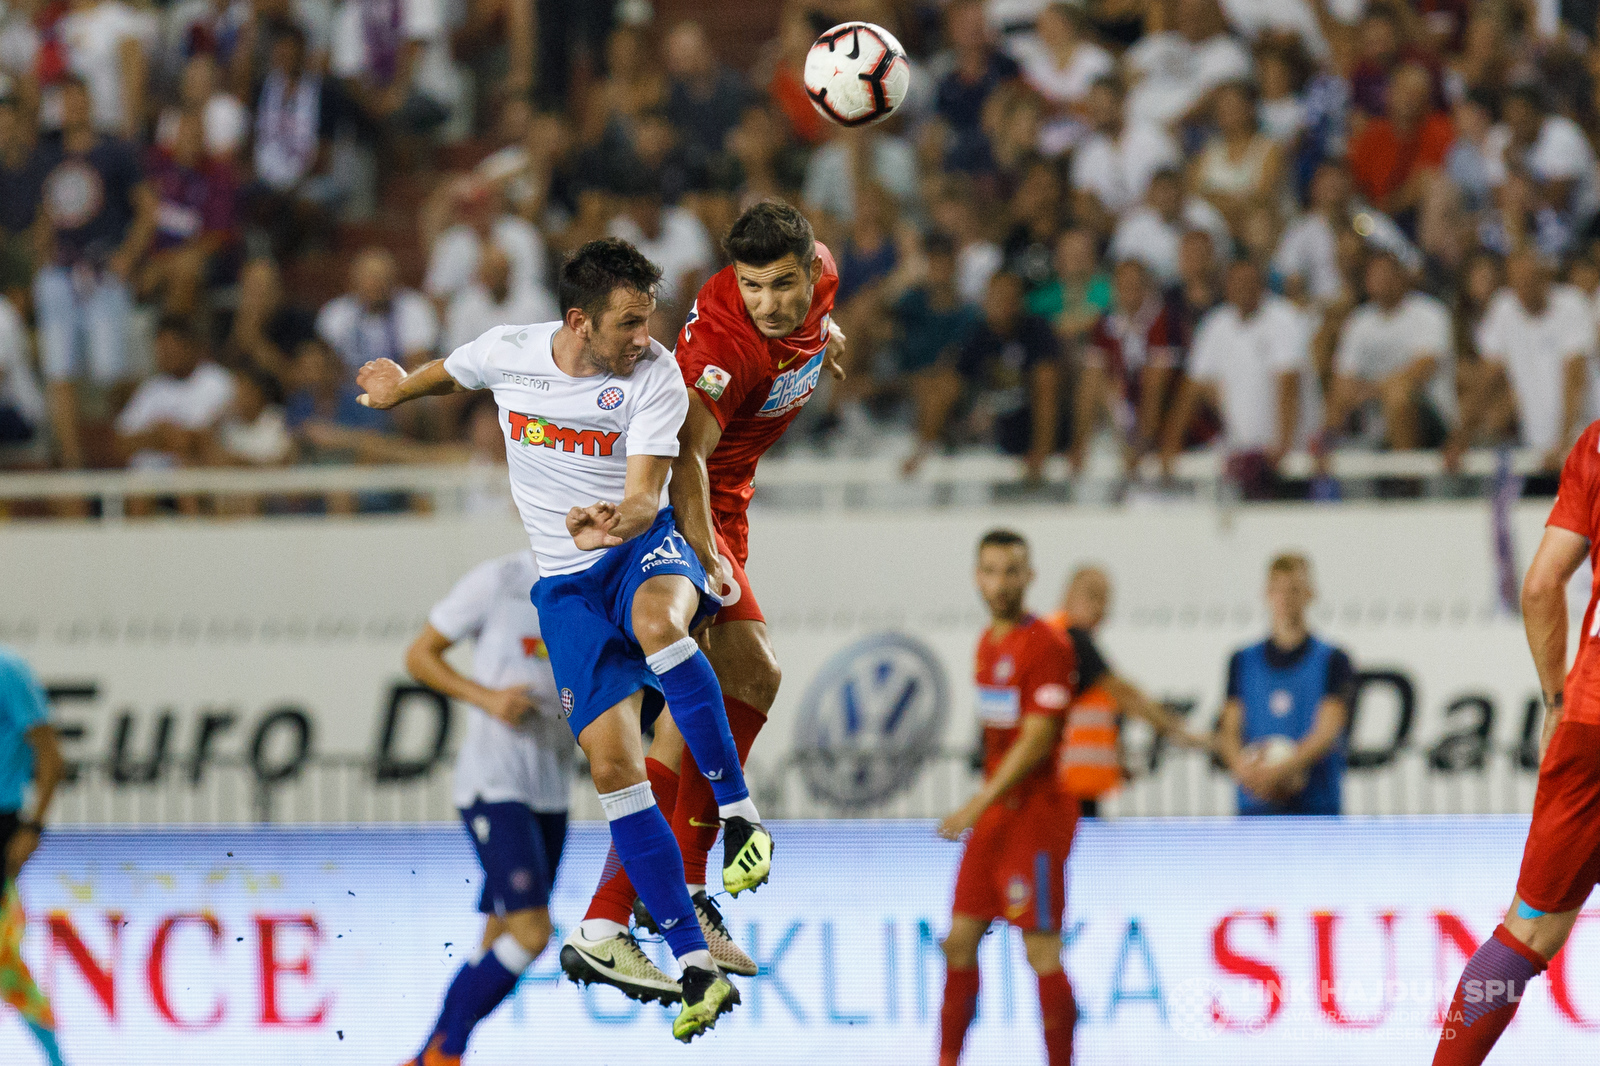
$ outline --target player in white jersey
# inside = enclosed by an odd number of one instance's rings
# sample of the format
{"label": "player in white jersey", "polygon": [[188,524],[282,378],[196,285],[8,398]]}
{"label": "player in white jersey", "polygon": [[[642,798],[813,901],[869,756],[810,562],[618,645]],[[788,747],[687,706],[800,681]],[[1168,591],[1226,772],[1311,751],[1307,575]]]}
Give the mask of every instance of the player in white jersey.
{"label": "player in white jersey", "polygon": [[[676,526],[665,492],[689,398],[672,354],[648,336],[660,270],[623,240],[588,242],[563,264],[559,285],[561,322],[500,327],[409,374],[389,359],[368,363],[357,373],[365,405],[382,408],[426,396],[486,387],[494,392],[505,430],[512,489],[542,573],[531,594],[540,615],[564,713],[586,756],[622,863],[683,968],[679,981],[654,989],[659,999],[683,1001],[673,1034],[685,1042],[709,1028],[739,997],[711,959],[684,881],[681,853],[646,779],[641,731],[669,701],[677,727],[716,794],[725,840],[723,886],[735,894],[763,883],[770,873],[772,842],[748,793],[713,668],[690,634],[720,608],[714,585]],[[619,963],[627,943],[608,928],[563,946],[563,968],[589,967],[595,980],[631,984]]]}
{"label": "player in white jersey", "polygon": [[[456,760],[453,798],[486,876],[478,910],[486,916],[482,941],[456,974],[425,1048],[413,1062],[419,1066],[451,1065],[464,1053],[472,1028],[515,988],[517,976],[545,949],[552,931],[548,904],[565,839],[573,753],[537,612],[527,594],[539,575],[532,553],[525,550],[480,564],[463,577],[429,613],[428,623],[406,652],[406,667],[418,681],[469,706],[467,731]],[[452,667],[443,654],[459,640],[476,641],[470,678]]]}

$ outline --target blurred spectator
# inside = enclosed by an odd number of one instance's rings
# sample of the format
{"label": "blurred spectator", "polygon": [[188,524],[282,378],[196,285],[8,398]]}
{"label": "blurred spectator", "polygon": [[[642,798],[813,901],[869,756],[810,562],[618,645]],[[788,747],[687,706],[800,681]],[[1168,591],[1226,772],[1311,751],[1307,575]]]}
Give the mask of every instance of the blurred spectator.
{"label": "blurred spectator", "polygon": [[[365,407],[357,401],[361,391],[354,383],[353,373],[330,346],[317,340],[302,346],[291,364],[285,408],[286,421],[296,440],[301,460],[317,463],[351,462],[360,458],[362,446],[372,440],[385,440],[392,436],[393,422],[390,412]],[[344,501],[335,510],[354,510],[354,501]]]}
{"label": "blurred spectator", "polygon": [[806,58],[818,34],[808,11],[802,4],[783,4],[777,36],[769,45],[767,52],[757,63],[756,84],[763,87],[772,104],[782,116],[790,133],[802,144],[814,146],[829,135],[829,123],[814,109],[806,90],[803,77]]}
{"label": "blurred spectator", "polygon": [[33,294],[38,323],[42,370],[49,385],[52,419],[64,465],[72,469],[83,464],[76,388],[85,365],[94,384],[121,392],[132,375],[127,345],[131,306],[128,281],[153,237],[156,223],[156,196],[145,180],[132,145],[94,131],[89,93],[84,83],[72,79],[61,87],[62,131],[59,145],[45,150],[41,192],[49,261],[35,276]]}
{"label": "blurred spectator", "polygon": [[191,111],[180,117],[171,149],[152,148],[146,177],[157,199],[155,234],[148,253],[135,274],[135,292],[141,300],[158,302],[166,315],[189,318],[196,314],[205,285],[233,279],[238,267],[237,187],[227,160],[205,158],[203,123],[199,113]]}
{"label": "blurred spectator", "polygon": [[1203,319],[1193,343],[1174,417],[1166,424],[1162,460],[1168,475],[1202,399],[1220,413],[1228,475],[1248,498],[1262,498],[1274,494],[1278,467],[1284,456],[1320,424],[1321,418],[1309,348],[1310,330],[1304,316],[1283,298],[1266,293],[1260,267],[1246,260],[1237,260],[1227,269],[1226,301]]}
{"label": "blurred spectator", "polygon": [[1412,15],[1405,5],[1373,4],[1364,14],[1356,32],[1354,65],[1349,74],[1351,101],[1355,108],[1373,117],[1392,113],[1393,103],[1389,96],[1394,76],[1407,64],[1421,65],[1428,82],[1430,107],[1440,102],[1436,86],[1436,74],[1429,55],[1414,42],[1408,40],[1406,21]]}
{"label": "blurred spectator", "polygon": [[540,234],[528,220],[504,210],[504,201],[493,187],[474,178],[463,178],[450,187],[446,200],[448,213],[442,220],[425,219],[424,241],[433,236],[423,290],[442,307],[473,281],[485,249],[496,245],[511,263],[510,285],[517,291],[542,294],[548,299],[546,254]]}
{"label": "blurred spectator", "polygon": [[1338,341],[1334,383],[1328,406],[1327,431],[1334,434],[1345,432],[1352,417],[1358,414],[1370,423],[1366,438],[1399,450],[1441,445],[1456,421],[1455,354],[1448,309],[1437,299],[1414,290],[1402,264],[1390,253],[1377,253],[1368,258],[1365,283],[1367,301],[1345,321]]}
{"label": "blurred spectator", "polygon": [[1054,274],[1051,280],[1029,293],[1026,302],[1026,311],[1053,323],[1057,336],[1072,345],[1083,340],[1111,303],[1111,280],[1100,267],[1093,233],[1083,227],[1064,231],[1057,240],[1053,262]]}
{"label": "blurred spectator", "polygon": [[1448,116],[1433,110],[1433,90],[1428,69],[1416,64],[1400,66],[1386,88],[1387,106],[1383,115],[1367,121],[1350,145],[1350,168],[1354,182],[1365,198],[1383,212],[1395,218],[1419,208],[1428,183],[1442,165],[1455,135]]}
{"label": "blurred spectator", "polygon": [[[545,112],[530,115],[514,141],[484,159],[475,170],[475,176],[499,189],[513,211],[536,226],[564,229],[576,210],[578,177],[573,152],[574,140],[570,123],[559,113]],[[519,108],[513,100],[505,106],[514,115]]]}
{"label": "blurred spectator", "polygon": [[1067,222],[1067,208],[1057,166],[1051,161],[1035,157],[1024,170],[1007,206],[1008,226],[1002,247],[1004,269],[1019,275],[1027,285],[1030,299],[1051,280],[1055,238]]}
{"label": "blurred spectator", "polygon": [[1216,0],[1175,0],[1171,30],[1145,36],[1124,54],[1124,65],[1137,78],[1126,103],[1129,122],[1149,122],[1165,126],[1186,119],[1212,88],[1227,81],[1249,78],[1251,67],[1250,55],[1242,45],[1228,33]]}
{"label": "blurred spectator", "polygon": [[911,399],[917,447],[902,469],[909,477],[947,431],[945,420],[960,395],[961,381],[952,371],[964,346],[980,322],[979,308],[961,299],[956,284],[957,271],[954,241],[944,234],[932,233],[922,241],[920,273],[909,268],[898,273],[885,295],[896,329],[896,369]]}
{"label": "blurred spectator", "polygon": [[1297,47],[1269,46],[1258,49],[1256,64],[1260,95],[1257,108],[1262,131],[1276,143],[1292,151],[1309,124],[1307,104],[1300,94],[1303,81],[1304,56]]}
{"label": "blurred spectator", "polygon": [[664,43],[668,76],[667,115],[681,134],[692,172],[706,174],[723,150],[727,134],[736,126],[749,99],[747,88],[739,74],[718,62],[715,51],[700,24],[694,21],[684,21],[675,26]]}
{"label": "blurred spectator", "polygon": [[150,55],[154,49],[158,23],[153,12],[137,9],[118,0],[70,0],[69,10],[56,28],[56,38],[60,43],[68,69],[85,83],[91,100],[93,129],[101,133],[135,140],[141,137],[149,115]]}
{"label": "blurred spectator", "polygon": [[1495,295],[1478,330],[1477,345],[1488,369],[1472,393],[1463,397],[1461,422],[1454,451],[1459,452],[1461,440],[1469,440],[1494,399],[1494,392],[1509,386],[1518,414],[1521,443],[1542,453],[1544,469],[1557,472],[1586,420],[1588,361],[1595,356],[1596,341],[1593,311],[1582,293],[1573,287],[1552,282],[1549,269],[1533,251],[1523,250],[1510,255],[1506,264],[1506,286]]}
{"label": "blurred spectator", "polygon": [[16,96],[4,92],[0,97],[0,292],[7,294],[25,294],[32,282],[35,265],[36,224],[38,220],[45,169],[45,153],[36,150],[33,137],[20,110]]}
{"label": "blurred spectator", "polygon": [[[990,281],[981,322],[960,350],[953,365],[939,363],[933,373],[943,378],[942,387],[928,389],[931,402],[918,419],[926,425],[955,429],[963,436],[991,440],[1003,453],[1022,456],[1030,480],[1042,478],[1045,461],[1056,448],[1062,373],[1059,342],[1046,320],[1024,313],[1024,283],[1014,275],[997,272]],[[907,477],[915,473],[934,442],[920,439],[916,450],[902,466]]]}
{"label": "blurred spectator", "polygon": [[642,27],[625,25],[613,29],[606,43],[606,79],[594,95],[588,114],[584,116],[585,139],[597,141],[609,135],[625,143],[633,135],[633,125],[645,114],[661,110],[667,102],[668,82],[658,56],[659,48]]}
{"label": "blurred spectator", "polygon": [[1242,235],[1246,212],[1278,195],[1285,162],[1279,145],[1259,128],[1254,90],[1243,82],[1230,82],[1218,87],[1212,94],[1212,115],[1216,131],[1189,167],[1189,189],[1216,208],[1236,236]]}
{"label": "blurred spectator", "polygon": [[1553,209],[1567,234],[1582,234],[1600,211],[1600,181],[1594,149],[1580,127],[1572,119],[1547,111],[1541,92],[1532,85],[1512,87],[1503,101],[1503,123],[1489,133],[1486,147],[1491,160],[1500,161],[1499,175],[1522,172],[1534,183],[1535,202]]}
{"label": "blurred spectator", "polygon": [[973,173],[986,170],[991,163],[990,146],[982,124],[986,104],[994,90],[1018,77],[1019,67],[1011,57],[995,48],[984,20],[982,0],[951,0],[944,12],[946,38],[950,49],[949,68],[938,80],[935,90],[935,106],[947,134],[944,151],[945,166],[950,170]]}
{"label": "blurred spectator", "polygon": [[319,338],[338,354],[351,374],[366,362],[386,358],[411,368],[434,357],[438,336],[437,317],[428,300],[418,292],[399,286],[395,261],[388,251],[371,247],[357,255],[350,272],[351,291],[327,303],[318,314],[315,327]]}
{"label": "blurred spectator", "polygon": [[782,117],[771,106],[752,106],[746,108],[739,125],[730,133],[726,143],[732,162],[736,164],[741,186],[737,207],[741,210],[767,198],[792,199],[794,189],[801,185],[813,165],[785,139]]}
{"label": "blurred spectator", "polygon": [[516,288],[510,259],[498,244],[489,244],[483,250],[476,267],[474,279],[451,296],[445,318],[444,351],[448,352],[475,339],[494,327],[509,324],[529,324],[553,321],[561,317],[556,302],[546,289]]}
{"label": "blurred spectator", "polygon": [[1115,261],[1132,258],[1142,261],[1164,286],[1175,280],[1178,272],[1178,252],[1182,233],[1188,229],[1201,229],[1211,237],[1214,248],[1226,251],[1232,242],[1227,221],[1211,203],[1197,196],[1185,196],[1182,178],[1176,170],[1162,170],[1151,178],[1145,203],[1125,213],[1117,225],[1110,244],[1111,258]]}
{"label": "blurred spectator", "polygon": [[1338,260],[1338,239],[1341,234],[1354,232],[1363,239],[1400,257],[1410,271],[1420,267],[1421,261],[1397,227],[1384,215],[1366,208],[1354,199],[1350,171],[1342,162],[1330,161],[1318,165],[1310,186],[1308,210],[1291,223],[1282,236],[1272,266],[1291,297],[1326,305],[1343,296],[1345,287]]}
{"label": "blurred spectator", "polygon": [[176,140],[178,123],[185,112],[195,111],[202,118],[204,153],[214,159],[233,161],[248,138],[250,131],[250,112],[239,99],[222,88],[216,59],[210,52],[201,52],[190,58],[184,67],[176,101],[162,110],[156,129],[156,144],[165,149],[171,149]]}
{"label": "blurred spectator", "polygon": [[150,468],[202,465],[212,446],[211,437],[233,399],[234,381],[226,370],[204,357],[202,347],[186,320],[165,317],[157,327],[155,339],[156,374],[142,381],[115,421],[118,450],[131,468]]}
{"label": "blurred spectator", "polygon": [[45,401],[29,360],[27,329],[8,297],[0,296],[0,447],[27,444],[35,440],[45,424]]}
{"label": "blurred spectator", "polygon": [[1087,343],[1075,395],[1074,438],[1070,456],[1074,473],[1083,471],[1089,444],[1104,418],[1110,423],[1122,447],[1126,472],[1135,476],[1141,459],[1160,445],[1163,419],[1172,407],[1181,365],[1182,348],[1165,301],[1145,265],[1133,258],[1117,263],[1114,274],[1112,307],[1098,319]]}
{"label": "blurred spectator", "polygon": [[624,178],[619,194],[623,199],[623,209],[608,225],[608,234],[629,241],[662,270],[662,279],[657,292],[659,322],[672,324],[665,332],[673,334],[705,278],[717,267],[716,258],[710,235],[697,215],[682,206],[664,206],[658,187],[646,175],[635,173]]}
{"label": "blurred spectator", "polygon": [[265,373],[251,369],[236,369],[233,373],[233,396],[215,434],[215,445],[206,457],[210,465],[248,466],[274,466],[283,464],[293,459],[294,441],[289,431],[286,413],[277,399],[279,391],[277,382]]}
{"label": "blurred spectator", "polygon": [[979,213],[974,191],[964,179],[953,179],[932,206],[931,215],[935,227],[951,236],[957,246],[957,283],[962,300],[976,304],[984,298],[990,279],[1003,263],[1003,251],[991,237]]}
{"label": "blurred spectator", "polygon": [[854,220],[858,175],[872,180],[904,206],[914,203],[917,192],[917,176],[914,150],[907,141],[874,126],[836,132],[832,139],[813,154],[806,170],[801,196],[808,211],[823,212],[836,223],[847,224]]}
{"label": "blurred spectator", "polygon": [[240,271],[237,303],[226,348],[233,364],[251,372],[264,372],[281,384],[288,379],[291,362],[302,345],[316,338],[316,316],[304,308],[286,300],[279,268],[270,259],[256,259],[247,263]]}
{"label": "blurred spectator", "polygon": [[1091,221],[1101,233],[1110,233],[1117,216],[1143,200],[1150,180],[1158,171],[1179,165],[1180,157],[1177,146],[1160,127],[1146,123],[1124,123],[1121,84],[1111,77],[1095,81],[1087,98],[1088,117],[1093,131],[1074,152],[1070,177],[1075,197],[1074,205],[1079,217]]}
{"label": "blurred spectator", "polygon": [[1167,289],[1166,300],[1169,319],[1180,343],[1186,346],[1192,342],[1201,320],[1223,300],[1214,239],[1204,230],[1192,229],[1184,232],[1179,242],[1177,279]]}
{"label": "blurred spectator", "polygon": [[450,117],[449,72],[440,72],[437,50],[443,46],[444,12],[441,0],[342,0],[333,28],[331,72],[340,79],[363,121],[374,131],[416,135],[436,129]]}
{"label": "blurred spectator", "polygon": [[331,143],[335,130],[335,95],[317,71],[306,66],[306,37],[297,27],[287,26],[273,30],[269,69],[257,95],[254,137],[254,217],[271,234],[274,250],[282,257],[296,252],[305,236],[326,230],[332,224],[329,214],[348,193],[348,181],[330,166]]}
{"label": "blurred spectator", "polygon": [[1099,79],[1114,74],[1115,62],[1111,55],[1085,36],[1083,12],[1077,5],[1058,1],[1050,3],[1039,12],[1033,33],[1014,36],[1006,42],[1011,55],[1019,63],[1023,79],[1046,103],[1053,118],[1069,116],[1082,106],[1092,85]]}

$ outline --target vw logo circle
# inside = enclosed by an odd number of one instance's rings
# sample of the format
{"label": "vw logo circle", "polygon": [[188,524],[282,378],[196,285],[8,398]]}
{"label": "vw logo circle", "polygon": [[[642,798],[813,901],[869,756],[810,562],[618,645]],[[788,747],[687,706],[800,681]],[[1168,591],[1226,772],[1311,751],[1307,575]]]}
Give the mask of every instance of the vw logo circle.
{"label": "vw logo circle", "polygon": [[925,762],[937,752],[949,710],[949,686],[938,656],[922,642],[900,633],[881,633],[864,638],[839,651],[824,664],[803,695],[799,711],[796,754],[803,777],[815,798],[846,808],[869,806],[891,799],[914,783]]}
{"label": "vw logo circle", "polygon": [[607,411],[613,410],[622,404],[624,397],[623,391],[616,387],[608,387],[601,392],[597,399],[597,403],[600,408]]}

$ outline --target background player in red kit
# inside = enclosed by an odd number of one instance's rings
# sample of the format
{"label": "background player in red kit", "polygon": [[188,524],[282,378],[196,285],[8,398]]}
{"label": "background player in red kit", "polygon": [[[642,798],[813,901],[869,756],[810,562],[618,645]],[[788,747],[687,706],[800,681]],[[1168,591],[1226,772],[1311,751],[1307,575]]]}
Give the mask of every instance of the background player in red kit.
{"label": "background player in red kit", "polygon": [[[679,338],[675,354],[691,397],[669,488],[678,528],[722,587],[723,607],[700,639],[721,683],[727,716],[741,759],[745,760],[776,695],[781,676],[760,609],[744,571],[748,553],[748,509],[757,461],[780,437],[815,390],[823,370],[842,380],[835,356],[845,339],[830,317],[839,283],[835,262],[800,211],[779,201],[762,201],[742,213],[724,244],[733,262],[702,286]],[[673,829],[682,848],[686,877],[715,961],[728,972],[754,976],[758,967],[731,939],[705,889],[707,856],[719,829],[715,798],[667,714],[662,714],[646,764],[659,806],[672,814]],[[566,943],[607,956],[606,939],[625,936],[636,893],[619,864],[609,860],[586,918]],[[628,976],[602,966],[586,976],[618,985],[628,995],[653,994],[654,978],[637,988]]]}
{"label": "background player in red kit", "polygon": [[957,874],[950,932],[944,943],[947,973],[940,1027],[939,1066],[955,1066],[976,1007],[979,984],[977,949],[992,920],[1003,919],[1021,930],[1030,966],[1036,971],[1048,1065],[1069,1066],[1076,1013],[1072,990],[1061,963],[1066,861],[1078,817],[1077,802],[1058,781],[1056,756],[1075,682],[1076,662],[1071,646],[1047,623],[1024,612],[1025,593],[1034,576],[1027,543],[1015,532],[995,529],[979,542],[976,581],[992,619],[979,641],[975,660],[979,715],[984,725],[985,782],[973,799],[941,822],[939,834],[954,841],[971,829]]}
{"label": "background player in red kit", "polygon": [[[1434,1066],[1475,1066],[1482,1063],[1515,1013],[1528,981],[1543,971],[1567,939],[1593,886],[1600,881],[1600,640],[1595,613],[1600,589],[1600,424],[1589,425],[1565,460],[1555,506],[1523,584],[1522,605],[1527,637],[1544,698],[1546,714],[1541,740],[1541,762],[1534,809],[1516,892],[1503,922],[1468,961],[1443,1024]],[[1587,555],[1596,573],[1572,671],[1566,672],[1568,618],[1565,587]]]}

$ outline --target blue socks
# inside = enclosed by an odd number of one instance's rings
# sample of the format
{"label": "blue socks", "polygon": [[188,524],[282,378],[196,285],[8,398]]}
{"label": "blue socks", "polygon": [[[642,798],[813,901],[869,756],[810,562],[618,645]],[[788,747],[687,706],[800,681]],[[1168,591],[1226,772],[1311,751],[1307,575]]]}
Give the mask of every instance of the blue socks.
{"label": "blue socks", "polygon": [[532,961],[532,956],[507,932],[495,940],[490,950],[470,959],[461,967],[447,992],[434,1034],[444,1034],[440,1050],[446,1054],[459,1056],[465,1051],[472,1029],[513,991],[521,974]]}
{"label": "blue socks", "polygon": [[708,781],[720,807],[729,807],[749,798],[735,742],[728,724],[721,691],[712,666],[693,638],[686,637],[674,644],[647,657],[647,664],[657,677],[673,719],[700,769]]}
{"label": "blue socks", "polygon": [[675,956],[681,960],[687,953],[708,950],[692,902],[685,885],[681,851],[669,825],[656,804],[648,781],[599,796],[608,819],[614,847],[637,893],[661,929]]}

